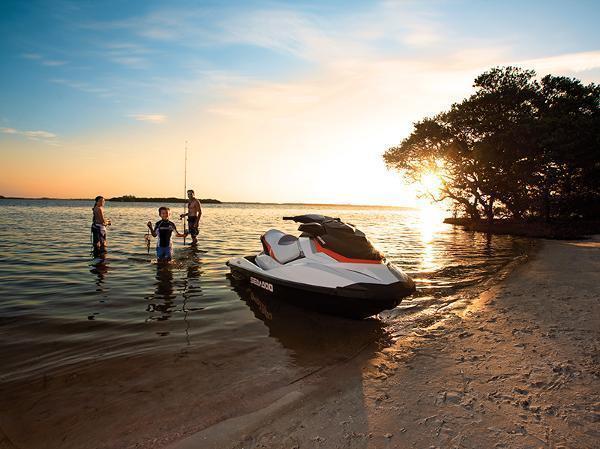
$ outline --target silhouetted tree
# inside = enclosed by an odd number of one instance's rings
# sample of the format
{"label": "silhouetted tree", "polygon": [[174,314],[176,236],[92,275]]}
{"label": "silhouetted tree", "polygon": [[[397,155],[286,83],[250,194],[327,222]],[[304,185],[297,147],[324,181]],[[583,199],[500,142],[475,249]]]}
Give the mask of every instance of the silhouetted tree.
{"label": "silhouetted tree", "polygon": [[500,216],[517,218],[542,217],[548,220],[554,216],[598,216],[600,196],[600,89],[596,84],[583,85],[579,80],[549,75],[538,81],[535,72],[514,67],[493,68],[476,78],[474,83],[475,93],[461,102],[452,105],[450,110],[416,123],[411,134],[398,145],[387,150],[383,156],[387,166],[398,170],[413,181],[418,181],[423,171],[438,171],[442,179],[441,193],[435,200],[451,199],[472,218],[484,216],[488,221]]}

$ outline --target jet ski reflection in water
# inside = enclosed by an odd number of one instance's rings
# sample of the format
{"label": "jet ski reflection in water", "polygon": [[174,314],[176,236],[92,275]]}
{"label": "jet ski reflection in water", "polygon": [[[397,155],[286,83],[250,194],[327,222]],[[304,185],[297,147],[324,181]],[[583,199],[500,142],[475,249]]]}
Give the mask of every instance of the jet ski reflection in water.
{"label": "jet ski reflection in water", "polygon": [[327,366],[354,358],[359,353],[368,360],[377,351],[392,344],[391,336],[387,333],[382,322],[377,319],[366,319],[359,321],[352,321],[339,317],[317,313],[282,300],[266,291],[252,288],[247,282],[234,280],[230,275],[230,281],[233,289],[248,306],[256,318],[262,321],[269,331],[269,336],[275,339],[290,351],[290,355],[296,364],[303,366]]}
{"label": "jet ski reflection in water", "polygon": [[267,231],[261,238],[263,251],[257,255],[231,259],[227,263],[235,279],[248,281],[252,287],[290,301],[297,305],[331,314],[360,319],[374,315],[384,310],[391,309],[398,305],[402,299],[415,291],[414,282],[402,271],[384,258],[372,245],[361,231],[337,218],[314,214],[283,218],[300,223],[299,230],[301,234],[299,238],[274,229]]}

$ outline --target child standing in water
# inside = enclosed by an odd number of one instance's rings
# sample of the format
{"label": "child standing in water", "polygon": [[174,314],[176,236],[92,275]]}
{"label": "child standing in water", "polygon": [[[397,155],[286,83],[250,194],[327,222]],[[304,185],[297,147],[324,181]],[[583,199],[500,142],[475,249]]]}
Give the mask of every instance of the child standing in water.
{"label": "child standing in water", "polygon": [[97,196],[95,199],[95,203],[93,209],[93,219],[91,228],[93,245],[93,251],[95,256],[105,253],[107,244],[106,237],[106,227],[111,224],[110,220],[106,219],[104,215],[104,209],[105,199],[101,196]]}
{"label": "child standing in water", "polygon": [[174,223],[169,220],[170,216],[170,208],[162,206],[158,209],[161,220],[157,222],[153,228],[150,220],[147,225],[153,237],[157,237],[157,244],[156,251],[158,262],[164,262],[172,260],[172,235],[174,231],[177,237],[183,237],[187,235],[187,233],[183,234],[178,231]]}

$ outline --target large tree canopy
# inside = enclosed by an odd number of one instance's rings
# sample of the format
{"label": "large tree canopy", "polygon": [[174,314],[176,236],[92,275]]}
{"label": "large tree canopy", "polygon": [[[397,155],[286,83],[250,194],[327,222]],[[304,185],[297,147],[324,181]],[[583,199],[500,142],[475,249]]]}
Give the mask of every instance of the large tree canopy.
{"label": "large tree canopy", "polygon": [[438,201],[450,199],[472,218],[514,217],[519,218],[541,217],[545,218],[600,217],[600,86],[594,84],[584,85],[577,79],[549,75],[537,80],[535,71],[513,67],[493,68],[479,76],[474,81],[475,94],[459,103],[453,104],[449,110],[415,123],[412,133],[397,146],[388,149],[383,156],[388,167],[399,171],[412,181],[417,182],[424,172],[435,172],[441,179],[441,189],[431,195]]}

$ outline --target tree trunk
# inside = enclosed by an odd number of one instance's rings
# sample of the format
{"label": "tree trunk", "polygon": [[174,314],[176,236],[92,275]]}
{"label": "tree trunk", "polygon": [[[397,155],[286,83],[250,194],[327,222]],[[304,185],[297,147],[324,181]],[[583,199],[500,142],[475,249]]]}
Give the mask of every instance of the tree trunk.
{"label": "tree trunk", "polygon": [[488,200],[488,202],[485,208],[486,217],[490,225],[493,224],[494,216],[494,211],[493,207],[495,199],[493,195],[491,195]]}
{"label": "tree trunk", "polygon": [[549,190],[547,187],[544,189],[543,196],[543,216],[544,220],[546,223],[550,222],[550,213],[551,209],[550,200],[550,195]]}
{"label": "tree trunk", "polygon": [[477,204],[476,199],[473,204],[467,203],[466,207],[468,215],[469,215],[472,220],[476,220],[476,221],[480,220],[480,216],[479,211],[477,208]]}

